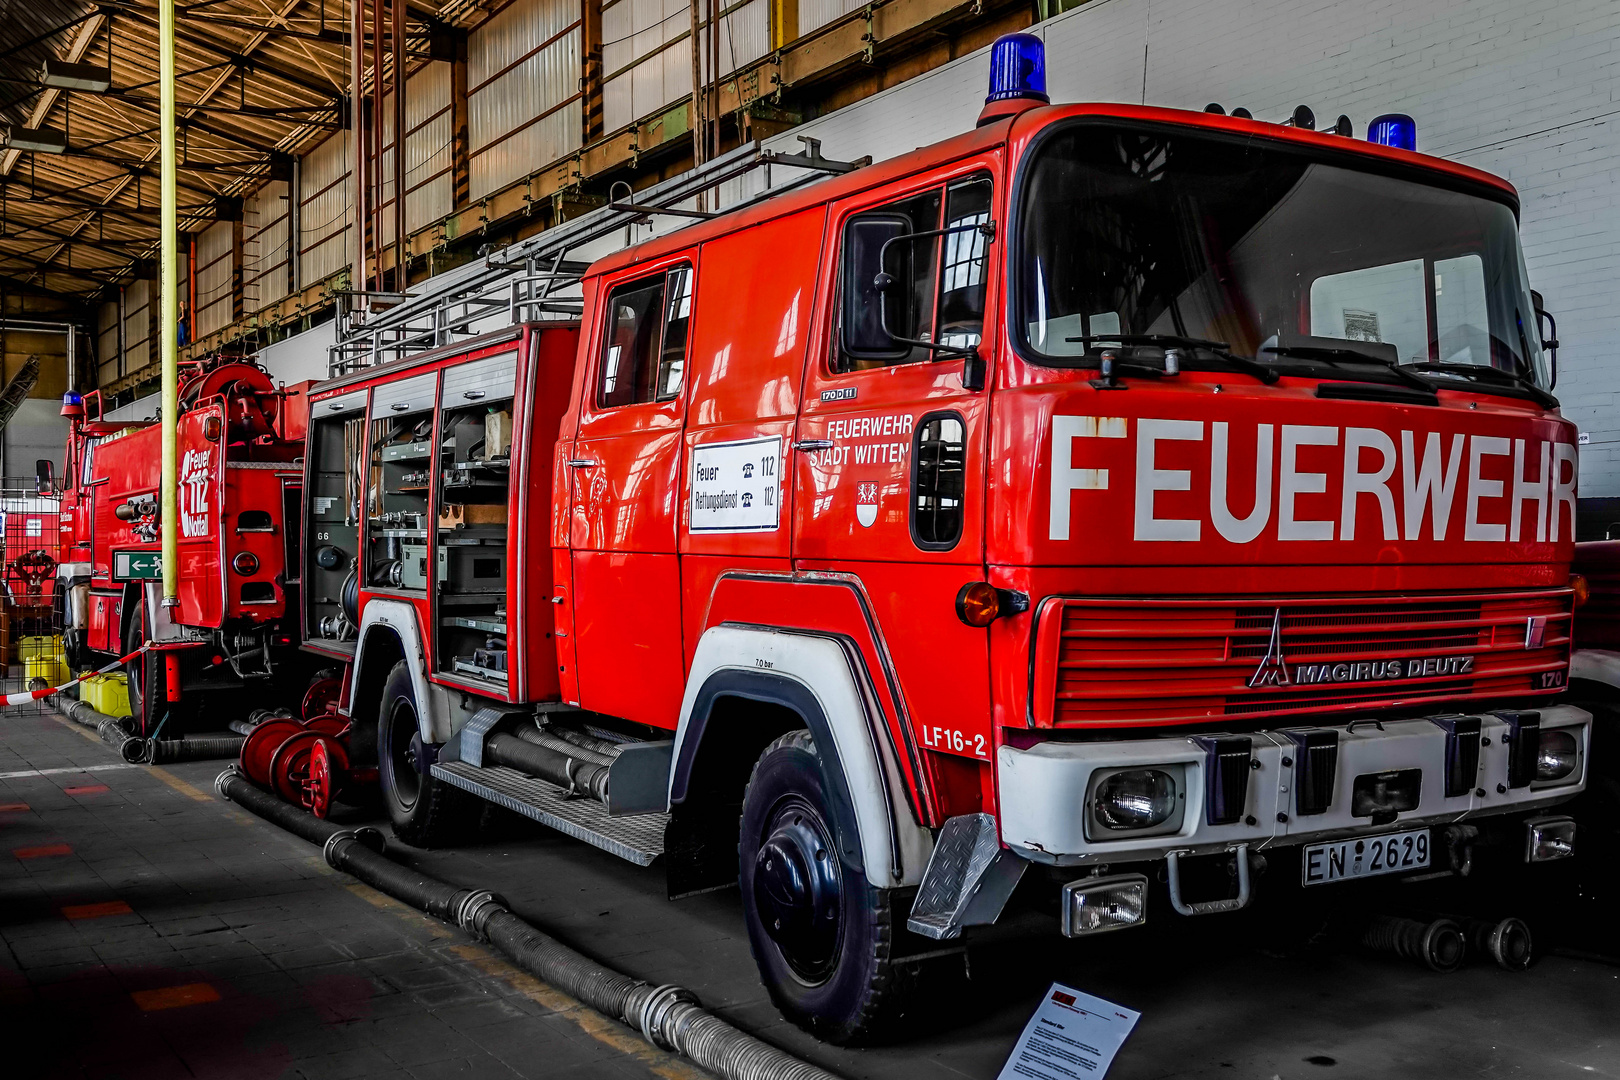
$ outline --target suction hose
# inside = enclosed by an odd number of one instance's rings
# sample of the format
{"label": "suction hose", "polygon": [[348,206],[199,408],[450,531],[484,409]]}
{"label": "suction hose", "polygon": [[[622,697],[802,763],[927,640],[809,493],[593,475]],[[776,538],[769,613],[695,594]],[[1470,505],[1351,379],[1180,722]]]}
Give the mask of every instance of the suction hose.
{"label": "suction hose", "polygon": [[145,740],[131,734],[125,724],[125,720],[100,713],[83,700],[77,700],[63,707],[57,706],[60,712],[75,723],[94,729],[101,741],[118,750],[122,759],[131,764],[141,763],[144,759]]}
{"label": "suction hose", "polygon": [[205,736],[166,740],[151,739],[145,741],[146,763],[157,764],[239,757],[245,738],[238,735],[226,736]]}
{"label": "suction hose", "polygon": [[1523,920],[1510,916],[1496,922],[1480,919],[1467,919],[1462,921],[1462,927],[1471,948],[1488,957],[1504,970],[1521,971],[1528,968],[1533,958],[1533,947],[1530,929]]}
{"label": "suction hose", "polygon": [[1466,950],[1466,942],[1461,928],[1453,920],[1441,918],[1428,923],[1412,919],[1389,916],[1378,916],[1373,919],[1364,932],[1361,941],[1366,948],[1406,957],[1433,971],[1444,973],[1453,972],[1461,966]]}
{"label": "suction hose", "polygon": [[312,843],[320,844],[326,862],[391,896],[458,926],[474,937],[491,943],[523,970],[603,1013],[629,1025],[655,1046],[682,1055],[723,1080],[839,1080],[833,1074],[744,1033],[703,1009],[689,990],[669,984],[654,986],[606,968],[536,929],[507,908],[503,899],[488,891],[457,888],[394,861],[384,855],[384,837],[375,829],[350,830],[317,818],[257,788],[232,765],[214,783],[220,795]]}
{"label": "suction hose", "polygon": [[485,765],[503,765],[605,803],[607,799],[609,766],[597,760],[588,759],[586,753],[564,741],[560,744],[568,749],[559,750],[547,745],[538,745],[515,735],[496,733],[486,737],[483,753]]}

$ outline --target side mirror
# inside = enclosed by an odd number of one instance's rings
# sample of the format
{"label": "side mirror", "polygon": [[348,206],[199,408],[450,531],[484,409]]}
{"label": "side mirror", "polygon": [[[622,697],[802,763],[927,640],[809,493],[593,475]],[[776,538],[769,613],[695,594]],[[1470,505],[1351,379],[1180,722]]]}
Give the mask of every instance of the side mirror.
{"label": "side mirror", "polygon": [[[901,315],[894,308],[907,305],[910,298],[895,295],[902,291],[894,288],[896,276],[884,266],[885,250],[891,242],[909,233],[911,224],[905,217],[872,215],[852,221],[847,228],[841,279],[843,283],[841,334],[841,344],[844,354],[859,359],[892,360],[910,351],[899,343],[886,325],[886,314]],[[908,245],[900,245],[899,250],[909,259]]]}
{"label": "side mirror", "polygon": [[36,494],[43,496],[56,494],[54,470],[54,462],[50,459],[36,459]]}
{"label": "side mirror", "polygon": [[1545,310],[1543,298],[1539,291],[1531,290],[1531,297],[1537,324],[1537,331],[1542,348],[1548,352],[1550,376],[1549,389],[1555,388],[1557,381],[1557,350],[1559,346],[1556,319],[1551,313]]}

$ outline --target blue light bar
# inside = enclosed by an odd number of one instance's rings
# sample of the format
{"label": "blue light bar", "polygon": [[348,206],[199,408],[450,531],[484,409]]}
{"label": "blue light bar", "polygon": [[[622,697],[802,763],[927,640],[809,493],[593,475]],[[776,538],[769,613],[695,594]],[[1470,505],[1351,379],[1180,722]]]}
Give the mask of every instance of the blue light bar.
{"label": "blue light bar", "polygon": [[993,43],[990,60],[989,93],[985,104],[1009,99],[1032,99],[1047,103],[1044,45],[1040,38],[1027,33],[1015,33],[1002,36]]}
{"label": "blue light bar", "polygon": [[82,405],[82,398],[80,394],[71,391],[64,394],[62,403],[65,405]]}
{"label": "blue light bar", "polygon": [[1377,117],[1369,123],[1367,131],[1367,140],[1372,143],[1413,151],[1416,151],[1416,124],[1411,116],[1404,114],[1385,114]]}

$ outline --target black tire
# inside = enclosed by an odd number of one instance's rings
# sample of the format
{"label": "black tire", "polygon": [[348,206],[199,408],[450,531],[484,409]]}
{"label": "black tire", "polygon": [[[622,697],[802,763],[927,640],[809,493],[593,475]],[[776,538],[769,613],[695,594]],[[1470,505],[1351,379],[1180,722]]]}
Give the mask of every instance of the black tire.
{"label": "black tire", "polygon": [[[162,655],[148,650],[125,664],[127,690],[135,733],[147,737],[152,736],[167,710],[165,673]],[[148,624],[145,598],[141,597],[127,623],[123,640],[123,652],[126,656],[141,648],[147,639],[146,629]],[[179,737],[174,722],[180,718],[174,715],[165,726],[164,734]]]}
{"label": "black tire", "polygon": [[893,930],[890,896],[838,857],[834,819],[819,756],[808,730],[784,734],[766,748],[755,765],[744,795],[739,841],[740,883],[750,948],[770,996],[785,1017],[821,1038],[837,1044],[867,1043],[884,1035],[900,1017],[913,986],[892,960]]}
{"label": "black tire", "polygon": [[405,843],[422,848],[449,846],[467,838],[481,801],[416,767],[421,748],[419,714],[407,661],[400,661],[391,669],[383,688],[378,719],[377,750],[380,786],[395,835]]}

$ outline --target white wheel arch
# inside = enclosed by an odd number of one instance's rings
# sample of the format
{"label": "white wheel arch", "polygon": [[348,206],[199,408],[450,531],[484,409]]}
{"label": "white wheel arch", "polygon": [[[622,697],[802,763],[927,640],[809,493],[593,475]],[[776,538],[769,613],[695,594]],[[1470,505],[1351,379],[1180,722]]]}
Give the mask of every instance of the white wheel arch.
{"label": "white wheel arch", "polygon": [[[915,820],[905,795],[904,780],[879,707],[849,648],[839,639],[828,635],[721,624],[706,631],[700,639],[688,675],[672,760],[683,761],[683,747],[694,730],[694,711],[717,690],[722,694],[728,681],[767,677],[802,686],[819,706],[822,718],[806,718],[815,735],[823,719],[834,745],[822,760],[840,765],[857,826],[865,876],[874,885],[889,887],[919,884],[933,847],[932,834]],[[677,775],[671,771],[671,796]]]}
{"label": "white wheel arch", "polygon": [[410,673],[418,710],[422,740],[442,744],[452,736],[450,717],[436,688],[427,680],[428,663],[415,609],[410,603],[398,600],[370,599],[362,610],[354,663],[355,673],[364,672],[368,649],[381,634],[391,632],[399,641]]}

